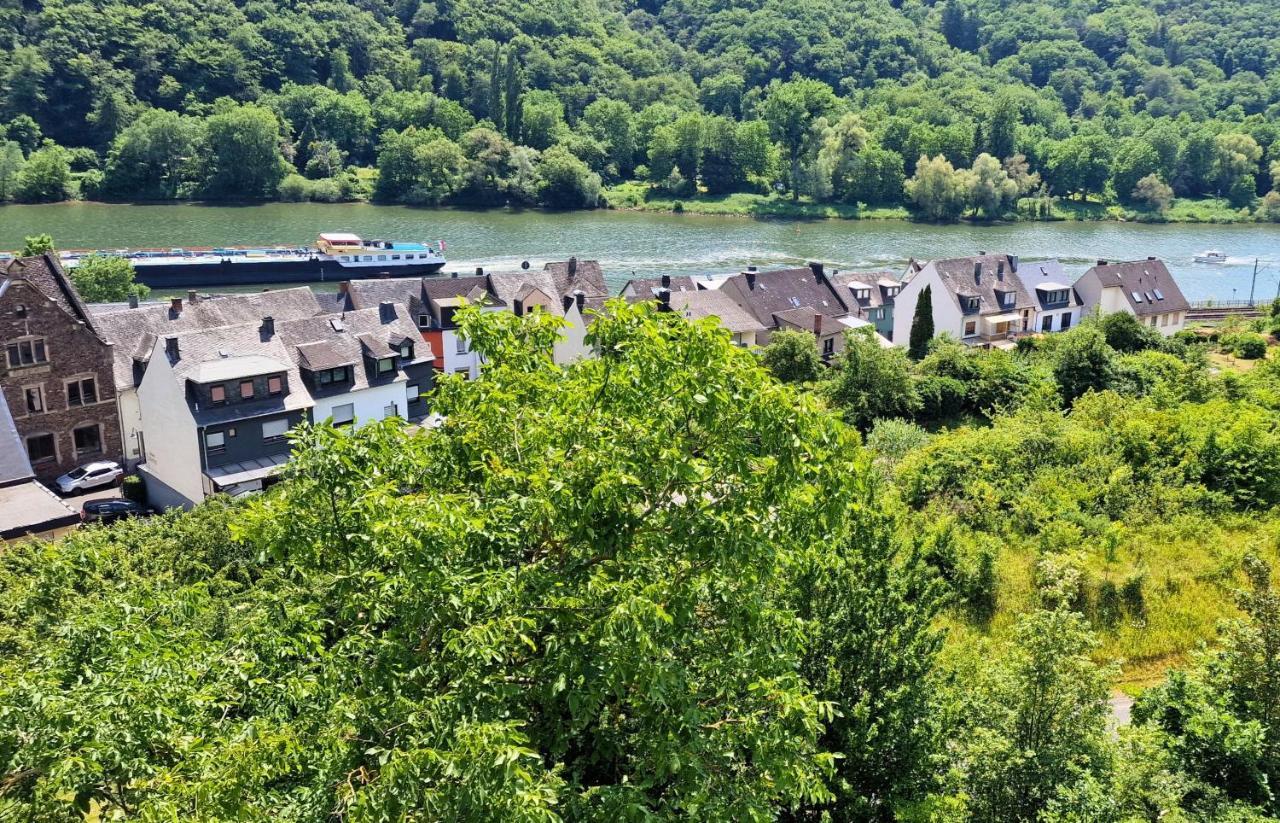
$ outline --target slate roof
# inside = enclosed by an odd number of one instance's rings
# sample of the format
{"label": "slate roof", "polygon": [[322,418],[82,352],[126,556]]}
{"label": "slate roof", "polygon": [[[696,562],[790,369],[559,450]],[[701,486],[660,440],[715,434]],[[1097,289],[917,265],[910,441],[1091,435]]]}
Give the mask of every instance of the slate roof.
{"label": "slate roof", "polygon": [[633,278],[624,285],[620,293],[624,296],[634,296],[644,298],[656,297],[660,289],[667,288],[673,293],[698,291],[699,287],[696,280],[689,276],[668,276],[666,285],[662,277],[648,278]]}
{"label": "slate roof", "polygon": [[259,323],[268,315],[278,321],[318,315],[322,310],[321,304],[309,287],[297,287],[256,293],[201,296],[193,303],[190,299],[184,300],[181,311],[175,311],[169,303],[147,303],[135,308],[121,307],[117,304],[93,308],[94,318],[106,339],[114,344],[114,372],[118,391],[135,386],[134,362],[145,363],[154,347],[154,339],[226,326]]}
{"label": "slate roof", "polygon": [[778,326],[775,316],[796,309],[805,308],[833,319],[848,314],[850,310],[833,289],[827,276],[819,279],[811,267],[754,272],[746,272],[729,277],[719,289],[746,309],[761,323],[770,329]]}
{"label": "slate roof", "polygon": [[695,320],[710,317],[716,318],[723,327],[735,334],[747,332],[764,332],[767,328],[725,293],[718,291],[692,290],[690,291],[672,291],[670,298],[670,306],[673,311],[678,312],[688,319]]}
{"label": "slate roof", "polygon": [[[840,272],[832,275],[832,279],[839,289],[841,297],[851,306],[857,305],[861,309],[875,308],[894,305],[895,297],[888,294],[889,283],[900,289],[904,285],[894,273],[886,271],[876,272]],[[854,290],[859,287],[864,288],[870,292],[867,300],[857,300]]]}
{"label": "slate roof", "polygon": [[[1018,275],[1026,288],[1040,308],[1047,309],[1076,308],[1084,304],[1071,285],[1072,282],[1060,261],[1053,259],[1039,262],[1020,262]],[[1064,290],[1068,291],[1068,299],[1066,303],[1047,303],[1046,298],[1053,291]]]}
{"label": "slate roof", "polygon": [[[1017,274],[1019,263],[1018,258],[1005,254],[988,254],[976,256],[931,261],[923,266],[917,276],[921,276],[931,270],[936,272],[949,294],[963,313],[983,315],[1038,308],[1038,302],[1033,299]],[[1014,293],[1014,301],[1008,304],[997,299],[996,290]],[[979,297],[979,306],[976,311],[968,309],[963,297]],[[934,295],[933,300],[943,299],[941,295]]]}
{"label": "slate roof", "polygon": [[56,256],[50,252],[37,256],[11,259],[0,268],[0,295],[7,289],[9,281],[22,280],[30,284],[72,317],[84,323],[99,339],[106,340],[88,307],[79,296]]}
{"label": "slate roof", "polygon": [[[333,316],[299,319],[276,324],[276,334],[286,345],[290,355],[298,366],[312,371],[345,366],[353,366],[353,382],[341,392],[357,391],[376,385],[407,380],[406,366],[430,364],[434,357],[430,344],[422,338],[407,308],[395,303],[393,313],[386,314],[378,307],[348,312],[341,316],[337,329],[332,322]],[[364,355],[366,347],[378,357],[399,353],[391,348],[407,338],[414,343],[413,358],[408,364],[397,358],[395,370],[380,376],[371,368]]]}
{"label": "slate roof", "polygon": [[0,488],[29,480],[34,477],[34,472],[27,456],[26,449],[8,406],[4,393],[0,390]]}
{"label": "slate roof", "polygon": [[[1148,258],[1144,260],[1096,265],[1088,270],[1084,276],[1095,275],[1103,288],[1119,287],[1136,315],[1143,316],[1189,310],[1190,305],[1162,260]],[[1135,300],[1135,292],[1141,299]]]}
{"label": "slate roof", "polygon": [[606,296],[608,292],[599,261],[571,259],[567,261],[546,263],[543,270],[553,278],[555,285],[555,294],[562,297],[580,290],[587,296]]}

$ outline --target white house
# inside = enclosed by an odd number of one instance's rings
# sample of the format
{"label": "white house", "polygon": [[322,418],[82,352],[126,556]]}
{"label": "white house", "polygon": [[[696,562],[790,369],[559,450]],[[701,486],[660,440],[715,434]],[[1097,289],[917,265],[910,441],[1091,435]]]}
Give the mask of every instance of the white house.
{"label": "white house", "polygon": [[1135,316],[1139,321],[1156,329],[1166,337],[1184,328],[1190,305],[1163,262],[1154,257],[1149,257],[1144,260],[1116,263],[1100,260],[1075,282],[1074,287],[1083,303],[1085,311],[1097,311],[1103,314],[1127,312]]}
{"label": "white house", "polygon": [[1056,259],[1031,263],[1023,261],[1019,268],[1018,275],[1038,306],[1032,324],[1032,331],[1043,332],[1065,331],[1079,324],[1083,310],[1083,302],[1073,288],[1061,262]]}
{"label": "white house", "polygon": [[926,287],[930,289],[935,336],[946,333],[969,345],[1004,348],[1012,346],[1014,337],[1032,331],[1034,316],[1041,306],[1030,295],[1019,276],[1019,258],[1010,255],[995,254],[935,261],[917,267],[913,265],[906,282],[895,299],[892,342],[897,346],[908,346],[918,299]]}

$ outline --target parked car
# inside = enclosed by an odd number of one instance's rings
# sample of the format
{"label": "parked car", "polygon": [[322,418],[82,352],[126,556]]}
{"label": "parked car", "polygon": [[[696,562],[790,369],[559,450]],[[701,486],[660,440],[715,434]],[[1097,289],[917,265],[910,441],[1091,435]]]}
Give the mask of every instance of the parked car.
{"label": "parked car", "polygon": [[120,481],[124,475],[124,471],[120,465],[112,461],[97,461],[80,466],[61,476],[55,482],[60,492],[67,495],[74,493],[113,484]]}
{"label": "parked car", "polygon": [[127,518],[144,516],[148,513],[146,508],[138,502],[121,498],[109,498],[89,501],[82,506],[81,518],[83,522],[89,523],[93,522],[110,523]]}

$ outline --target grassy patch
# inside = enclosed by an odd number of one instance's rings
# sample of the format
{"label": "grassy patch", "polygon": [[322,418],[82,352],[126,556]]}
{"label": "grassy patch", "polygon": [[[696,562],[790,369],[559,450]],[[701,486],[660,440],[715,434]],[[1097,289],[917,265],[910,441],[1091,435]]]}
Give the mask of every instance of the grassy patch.
{"label": "grassy patch", "polygon": [[793,202],[789,195],[745,193],[741,192],[722,195],[699,195],[691,197],[675,197],[655,191],[646,183],[631,181],[604,190],[604,198],[611,208],[661,212],[712,215],[789,217],[804,219],[906,219],[911,215],[904,207],[869,208],[837,203],[817,203],[805,197]]}

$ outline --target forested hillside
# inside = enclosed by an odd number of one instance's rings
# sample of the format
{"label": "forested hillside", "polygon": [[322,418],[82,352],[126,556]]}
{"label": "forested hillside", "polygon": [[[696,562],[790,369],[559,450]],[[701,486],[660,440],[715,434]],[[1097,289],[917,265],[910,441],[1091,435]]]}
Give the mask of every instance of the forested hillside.
{"label": "forested hillside", "polygon": [[[1158,219],[1176,198],[1220,198],[1231,218],[1280,218],[1280,194],[1268,197],[1280,172],[1280,8],[1275,3],[1178,0],[1160,3],[1051,0],[760,2],[536,0],[376,0],[298,3],[158,0],[150,3],[9,0],[0,12],[0,39],[9,58],[0,72],[0,119],[7,140],[0,151],[0,199],[247,197],[336,200],[369,196],[410,202],[537,203],[566,207],[596,206],[601,188],[637,178],[666,196],[785,190],[820,201],[877,206],[908,205],[923,217],[1046,215],[1066,198],[1116,204]],[[377,185],[354,168],[378,167]]]}

